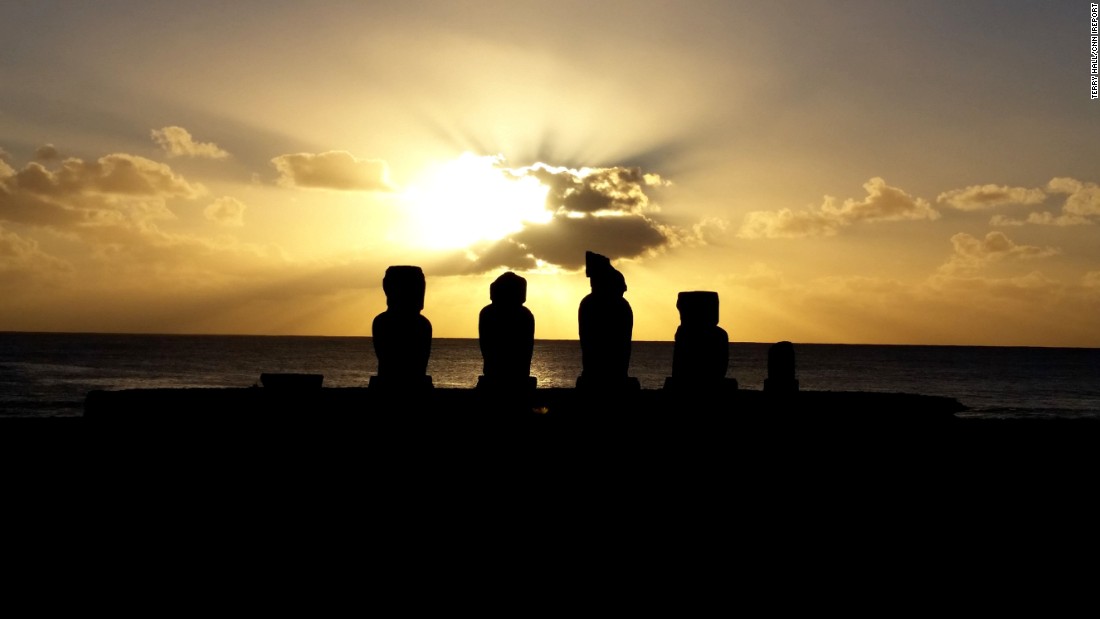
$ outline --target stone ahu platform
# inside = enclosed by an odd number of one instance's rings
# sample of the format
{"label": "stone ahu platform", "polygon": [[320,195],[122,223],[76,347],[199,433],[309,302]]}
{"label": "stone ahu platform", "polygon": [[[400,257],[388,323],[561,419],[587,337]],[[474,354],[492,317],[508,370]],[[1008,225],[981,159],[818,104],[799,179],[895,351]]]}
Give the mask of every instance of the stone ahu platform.
{"label": "stone ahu platform", "polygon": [[688,430],[701,432],[750,426],[844,430],[886,429],[952,431],[973,427],[984,429],[1001,428],[1100,430],[1100,424],[1090,419],[987,419],[958,416],[969,409],[954,398],[916,394],[857,391],[802,391],[783,393],[744,389],[728,389],[695,394],[661,389],[642,389],[611,392],[565,388],[543,388],[507,393],[471,388],[437,388],[401,393],[365,387],[320,388],[320,376],[288,376],[281,387],[95,390],[86,395],[83,420],[94,425],[125,424],[187,426],[250,424],[329,424],[377,430],[420,429],[501,429],[532,428],[577,431],[630,428],[640,431]]}
{"label": "stone ahu platform", "polygon": [[1073,454],[1092,454],[1100,440],[1100,424],[1087,420],[993,420],[958,416],[967,408],[953,398],[902,393],[819,391],[780,393],[743,389],[691,396],[655,388],[613,393],[565,388],[536,389],[508,396],[477,389],[438,388],[402,395],[369,388],[248,388],[93,391],[86,396],[84,416],[76,422],[81,442],[124,452],[136,445],[167,447],[169,452],[258,450],[265,458],[328,459],[367,458],[377,463],[425,461],[508,460],[566,463],[595,457],[612,462],[661,462],[677,470],[729,466],[728,458],[751,468],[767,462],[769,466],[795,470],[808,464],[846,462],[863,467],[875,462],[905,462],[904,466],[954,468],[961,462],[1010,462],[1018,459],[1047,460]]}
{"label": "stone ahu platform", "polygon": [[508,395],[475,388],[433,388],[409,394],[365,387],[345,388],[320,387],[320,380],[284,378],[279,387],[209,388],[98,390],[87,393],[83,416],[12,422],[0,435],[0,452],[21,453],[42,463],[49,453],[71,462],[76,457],[87,466],[113,462],[130,475],[152,462],[179,472],[194,468],[208,473],[243,461],[289,473],[287,467],[305,467],[314,475],[347,481],[352,470],[386,476],[409,468],[434,475],[470,462],[483,463],[491,471],[572,468],[594,461],[636,477],[638,465],[653,473],[710,477],[721,471],[751,477],[780,469],[798,477],[840,463],[867,475],[890,462],[921,471],[924,467],[992,472],[993,463],[1064,461],[1067,454],[1092,455],[1100,441],[1100,424],[1067,420],[985,420],[957,415],[967,408],[953,398],[900,393],[813,391],[784,393],[732,388],[708,395],[648,389],[612,393],[568,388],[529,389]]}
{"label": "stone ahu platform", "polygon": [[887,433],[919,435],[1068,434],[1093,438],[1100,434],[1100,424],[1088,420],[992,420],[957,416],[968,409],[955,398],[870,391],[795,391],[788,393],[730,388],[693,394],[678,390],[648,389],[606,391],[570,388],[542,388],[503,392],[472,388],[428,388],[409,393],[363,387],[320,387],[320,382],[304,376],[278,387],[94,390],[86,396],[83,424],[105,428],[170,428],[179,430],[241,427],[296,428],[338,428],[357,434],[449,434],[474,433],[484,437],[526,431],[568,438],[588,434],[623,433],[717,441],[737,432],[828,434],[838,438]]}
{"label": "stone ahu platform", "polygon": [[484,426],[583,427],[627,424],[669,428],[686,425],[700,429],[734,423],[797,423],[801,424],[952,425],[962,421],[955,415],[967,408],[952,398],[899,393],[806,391],[783,394],[738,389],[696,394],[644,389],[613,392],[567,388],[534,389],[526,392],[498,393],[479,389],[441,388],[396,393],[367,388],[300,388],[198,388],[91,391],[85,400],[84,419],[101,423],[227,424],[236,422],[321,421],[392,427],[435,425],[442,427]]}

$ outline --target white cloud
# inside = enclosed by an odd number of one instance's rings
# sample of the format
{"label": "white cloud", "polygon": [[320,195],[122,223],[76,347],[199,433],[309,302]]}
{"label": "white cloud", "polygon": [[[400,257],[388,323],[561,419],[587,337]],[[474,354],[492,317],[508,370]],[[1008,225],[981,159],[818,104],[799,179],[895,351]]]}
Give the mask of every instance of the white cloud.
{"label": "white cloud", "polygon": [[14,183],[19,189],[42,195],[55,196],[74,196],[92,194],[194,198],[202,194],[204,190],[201,185],[190,183],[180,175],[173,172],[169,166],[139,156],[118,153],[106,155],[93,163],[74,158],[66,159],[58,170],[52,171],[37,162],[30,163],[21,171],[5,180]]}
{"label": "white cloud", "polygon": [[1012,187],[987,184],[967,187],[963,189],[957,189],[942,193],[937,198],[937,202],[946,203],[958,209],[969,211],[987,209],[1008,204],[1017,204],[1030,205],[1043,203],[1047,195],[1040,189],[1032,189],[1021,187]]}
{"label": "white cloud", "polygon": [[1017,311],[1027,308],[1031,309],[1058,304],[1067,293],[1079,295],[1086,290],[1082,288],[1075,288],[1049,278],[1039,271],[1032,271],[1023,275],[1008,277],[988,277],[965,272],[953,273],[940,272],[930,277],[926,283],[929,290],[949,295],[962,305],[969,304],[976,313],[996,307],[1004,308],[1005,301],[1017,304]]}
{"label": "white cloud", "polygon": [[60,229],[83,225],[101,225],[121,222],[127,218],[172,217],[164,202],[170,198],[194,199],[206,193],[202,185],[189,182],[166,165],[133,155],[118,153],[104,156],[95,161],[85,161],[75,158],[65,159],[57,169],[51,169],[38,162],[31,162],[18,172],[8,166],[0,170],[0,220],[54,227]]}
{"label": "white cloud", "polygon": [[319,154],[306,153],[288,154],[275,157],[271,161],[279,173],[279,184],[289,187],[300,187],[342,190],[380,191],[391,191],[395,189],[390,182],[388,166],[385,161],[377,160],[359,159],[346,151],[328,151]]}
{"label": "white cloud", "polygon": [[1063,206],[1063,213],[1068,216],[1092,217],[1100,216],[1100,186],[1094,183],[1086,183],[1070,178],[1055,178],[1050,181],[1048,187],[1053,192],[1069,194]]}
{"label": "white cloud", "polygon": [[940,267],[940,273],[955,274],[975,271],[989,264],[1006,260],[1041,258],[1059,254],[1060,249],[1017,244],[1000,231],[991,231],[982,240],[966,233],[958,233],[951,237],[953,253],[948,262]]}
{"label": "white cloud", "polygon": [[73,271],[72,265],[42,251],[35,240],[22,237],[0,226],[0,283],[4,284],[51,281],[57,278],[70,275]]}
{"label": "white cloud", "polygon": [[863,185],[868,195],[862,200],[848,199],[841,203],[833,196],[826,196],[820,208],[795,211],[785,208],[778,211],[754,211],[747,214],[738,235],[742,238],[797,238],[813,236],[833,236],[842,228],[856,222],[870,222],[912,220],[936,220],[941,215],[925,200],[913,196],[898,188],[890,186],[880,177],[874,177]]}
{"label": "white cloud", "polygon": [[204,210],[204,214],[207,219],[220,225],[238,227],[243,225],[243,215],[247,205],[233,197],[225,196],[219,198],[209,205]]}
{"label": "white cloud", "polygon": [[990,225],[995,226],[1007,227],[1012,226],[1022,226],[1027,224],[1040,225],[1062,226],[1083,225],[1091,225],[1093,222],[1086,218],[1075,215],[1055,215],[1048,211],[1041,212],[1033,212],[1028,215],[1026,219],[1021,219],[1006,217],[1002,215],[994,215],[990,220]]}
{"label": "white cloud", "polygon": [[176,126],[167,126],[160,129],[151,130],[151,136],[169,156],[175,157],[180,156],[221,159],[227,158],[230,154],[211,142],[195,142],[191,135],[186,129]]}
{"label": "white cloud", "polygon": [[1006,217],[998,215],[991,219],[990,224],[996,226],[1021,226],[1026,224],[1056,226],[1091,225],[1100,221],[1100,186],[1094,183],[1088,183],[1067,177],[1056,177],[1047,184],[1047,192],[1054,194],[1068,194],[1062,206],[1060,215],[1048,211],[1032,212],[1024,219]]}

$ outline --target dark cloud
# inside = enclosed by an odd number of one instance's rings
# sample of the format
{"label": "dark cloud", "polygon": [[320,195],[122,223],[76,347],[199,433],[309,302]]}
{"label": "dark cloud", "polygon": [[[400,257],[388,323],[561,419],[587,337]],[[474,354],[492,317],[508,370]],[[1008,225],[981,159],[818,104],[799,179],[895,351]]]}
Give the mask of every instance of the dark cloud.
{"label": "dark cloud", "polygon": [[623,167],[570,169],[550,167],[543,164],[519,169],[517,173],[534,177],[550,189],[547,199],[547,207],[556,212],[563,210],[575,213],[594,213],[602,211],[614,211],[632,213],[642,213],[649,209],[650,201],[646,191],[648,187],[664,186],[669,183],[655,174],[643,174],[640,168]]}
{"label": "dark cloud", "polygon": [[480,253],[470,267],[471,272],[484,272],[500,266],[520,270],[533,268],[538,260],[568,269],[578,269],[584,266],[585,250],[592,250],[614,259],[638,257],[648,252],[672,243],[676,237],[668,227],[641,216],[593,216],[573,217],[558,214],[547,224],[529,224],[521,231],[490,245]]}
{"label": "dark cloud", "polygon": [[34,160],[45,162],[51,162],[58,161],[63,157],[55,146],[51,144],[46,144],[37,148],[34,155]]}
{"label": "dark cloud", "polygon": [[395,188],[390,184],[388,167],[385,161],[359,159],[345,151],[330,151],[317,154],[309,153],[288,154],[275,157],[271,161],[280,174],[278,182],[284,186],[358,191],[391,191]]}
{"label": "dark cloud", "polygon": [[539,163],[528,167],[504,170],[516,177],[534,177],[549,188],[546,201],[547,208],[554,216],[546,223],[526,223],[521,230],[498,241],[471,248],[473,260],[466,258],[463,270],[467,272],[484,272],[500,267],[522,270],[534,269],[541,262],[568,269],[578,269],[584,266],[585,250],[592,250],[614,259],[635,258],[674,244],[689,235],[659,220],[651,195],[653,190],[671,184],[656,174],[648,174],[635,167],[615,167],[574,169],[554,167]]}
{"label": "dark cloud", "polygon": [[509,269],[522,271],[535,269],[538,265],[532,249],[520,244],[512,238],[506,238],[495,242],[487,243],[482,246],[474,248],[473,252],[477,255],[477,259],[468,268],[459,271],[485,272],[497,267],[505,267]]}

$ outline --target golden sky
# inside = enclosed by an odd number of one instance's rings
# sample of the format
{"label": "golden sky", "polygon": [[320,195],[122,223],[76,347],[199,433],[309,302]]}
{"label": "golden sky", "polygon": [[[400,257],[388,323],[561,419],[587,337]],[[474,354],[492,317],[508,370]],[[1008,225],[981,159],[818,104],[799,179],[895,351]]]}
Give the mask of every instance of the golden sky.
{"label": "golden sky", "polygon": [[538,339],[575,339],[577,306],[589,288],[582,269],[585,249],[608,255],[626,278],[637,340],[671,340],[677,325],[676,294],[689,289],[719,292],[722,323],[733,341],[1069,346],[1100,347],[1100,101],[1089,99],[1089,2],[812,1],[304,2],[16,1],[0,4],[0,330],[369,335],[372,318],[386,307],[380,283],[387,265],[420,264],[428,277],[425,310],[437,337],[474,337],[491,281],[509,269],[525,276]]}

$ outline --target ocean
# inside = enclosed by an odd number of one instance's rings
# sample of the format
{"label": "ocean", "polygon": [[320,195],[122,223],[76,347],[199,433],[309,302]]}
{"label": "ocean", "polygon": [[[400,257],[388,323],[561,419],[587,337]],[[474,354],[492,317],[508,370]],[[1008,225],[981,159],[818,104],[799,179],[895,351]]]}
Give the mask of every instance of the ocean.
{"label": "ocean", "polygon": [[[0,416],[81,416],[84,397],[91,390],[198,387],[246,387],[258,384],[262,372],[294,372],[323,374],[325,387],[365,387],[377,367],[370,337],[155,335],[38,333],[0,333]],[[899,392],[953,397],[970,409],[959,416],[994,418],[1100,418],[1100,349],[1009,347],[796,344],[797,374],[803,390]],[[436,387],[473,388],[481,371],[480,350],[476,339],[435,339],[428,370]],[[540,340],[535,342],[532,369],[540,387],[573,387],[581,369],[579,342],[571,340]],[[672,342],[633,342],[630,373],[647,389],[659,389],[671,370]],[[729,376],[737,379],[742,389],[761,390],[766,373],[768,343],[731,343]]]}

